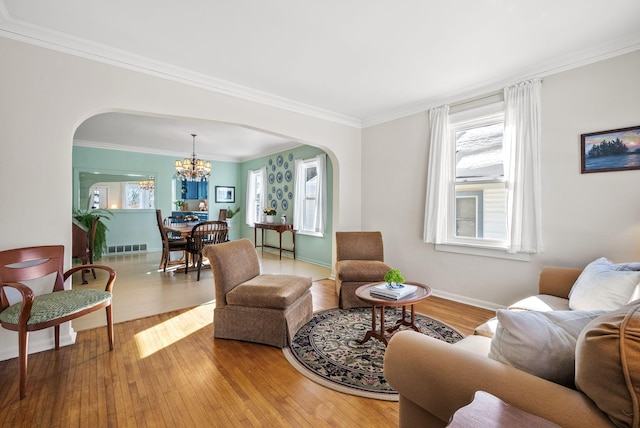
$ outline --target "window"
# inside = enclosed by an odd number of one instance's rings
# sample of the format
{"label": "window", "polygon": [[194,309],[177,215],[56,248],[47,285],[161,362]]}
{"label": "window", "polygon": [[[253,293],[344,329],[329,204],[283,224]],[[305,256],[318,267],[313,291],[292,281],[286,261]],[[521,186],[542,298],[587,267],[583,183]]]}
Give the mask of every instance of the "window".
{"label": "window", "polygon": [[[454,203],[450,214],[454,219],[449,230],[447,241],[454,243],[473,243],[490,246],[507,247],[506,200],[506,187],[504,175],[503,132],[504,128],[504,116],[502,112],[486,114],[484,108],[479,112],[466,112],[460,115],[450,114],[450,147],[455,150],[455,180],[453,181]],[[500,109],[501,103],[493,108]]]}
{"label": "window", "polygon": [[255,222],[256,223],[262,222],[262,211],[265,205],[266,183],[266,168],[261,168],[261,169],[248,171],[247,184],[247,191],[246,204],[247,208],[246,213],[246,224],[253,227]]}
{"label": "window", "polygon": [[295,160],[295,167],[294,219],[293,224],[294,228],[300,233],[319,236],[323,236],[326,219],[326,202],[325,155],[323,154],[308,160]]}
{"label": "window", "polygon": [[[534,79],[506,87],[503,92],[472,100],[452,107],[446,105],[429,110],[430,140],[424,231],[424,242],[442,245],[442,250],[503,257],[496,249],[506,250],[508,258],[518,258],[516,253],[536,253],[542,251],[541,164],[540,154],[541,138],[541,79]],[[456,246],[462,250],[444,249]]]}

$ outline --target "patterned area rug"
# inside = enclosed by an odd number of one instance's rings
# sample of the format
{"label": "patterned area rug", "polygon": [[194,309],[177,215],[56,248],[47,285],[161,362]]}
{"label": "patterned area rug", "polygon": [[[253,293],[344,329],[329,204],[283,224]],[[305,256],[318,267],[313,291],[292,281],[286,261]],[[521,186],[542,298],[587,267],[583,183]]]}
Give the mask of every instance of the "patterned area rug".
{"label": "patterned area rug", "polygon": [[[310,379],[325,386],[348,394],[391,401],[398,401],[398,393],[389,386],[383,375],[383,358],[386,347],[374,337],[360,346],[356,341],[363,339],[367,330],[371,329],[371,308],[356,308],[345,310],[335,308],[315,313],[313,318],[298,331],[289,347],[283,349],[286,358],[295,368]],[[462,334],[442,322],[420,314],[416,314],[416,319],[422,333],[449,343],[454,343],[463,338]],[[391,307],[385,309],[385,322],[388,327],[401,317],[401,309]]]}

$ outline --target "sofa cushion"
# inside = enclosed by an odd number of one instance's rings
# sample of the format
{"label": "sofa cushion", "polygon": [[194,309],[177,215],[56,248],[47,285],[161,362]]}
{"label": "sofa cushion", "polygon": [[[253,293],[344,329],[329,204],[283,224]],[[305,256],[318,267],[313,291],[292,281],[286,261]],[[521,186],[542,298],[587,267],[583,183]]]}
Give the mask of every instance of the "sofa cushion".
{"label": "sofa cushion", "polygon": [[577,388],[588,396],[618,426],[632,426],[636,427],[640,425],[640,302],[635,302],[605,314],[591,321],[579,336],[576,347],[576,373],[575,380]]}
{"label": "sofa cushion", "polygon": [[370,282],[383,281],[386,272],[392,268],[384,262],[372,260],[343,260],[336,263],[336,274],[342,282]]}
{"label": "sofa cushion", "polygon": [[584,269],[571,289],[569,296],[569,305],[572,310],[615,310],[635,299],[639,298],[640,271],[636,270],[640,264],[634,263],[615,264],[603,257],[592,262]]}
{"label": "sofa cushion", "polygon": [[278,274],[263,274],[256,277],[239,285],[226,294],[226,300],[228,305],[281,309],[287,308],[308,290],[311,286],[311,278],[294,275]]}
{"label": "sofa cushion", "polygon": [[575,347],[577,338],[582,330],[591,320],[604,313],[604,311],[554,311],[546,312],[498,310],[497,317],[499,322],[496,333],[491,342],[489,357],[493,359],[540,377],[565,386],[574,387],[574,380]]}
{"label": "sofa cushion", "polygon": [[[570,310],[568,299],[549,295],[534,295],[521,300],[509,306],[507,309],[516,311],[519,310],[539,311],[541,312]],[[475,328],[474,335],[478,335],[491,338],[495,335],[498,323],[497,317],[496,316]]]}
{"label": "sofa cushion", "polygon": [[524,310],[545,312],[550,311],[561,311],[570,310],[568,299],[550,295],[535,295],[523,299],[508,306],[508,310]]}

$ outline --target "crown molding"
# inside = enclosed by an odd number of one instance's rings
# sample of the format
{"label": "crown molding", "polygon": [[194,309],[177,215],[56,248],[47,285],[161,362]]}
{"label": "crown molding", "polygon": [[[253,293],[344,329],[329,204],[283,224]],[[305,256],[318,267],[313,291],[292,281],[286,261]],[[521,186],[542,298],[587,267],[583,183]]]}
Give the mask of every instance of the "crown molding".
{"label": "crown molding", "polygon": [[299,114],[356,128],[361,128],[361,120],[283,97],[192,71],[128,52],[48,29],[12,18],[9,14],[3,1],[0,0],[0,36],[3,37],[99,62],[197,87],[230,96],[293,112]]}
{"label": "crown molding", "polygon": [[222,94],[293,112],[310,117],[360,129],[369,127],[423,112],[438,105],[454,103],[500,89],[516,82],[532,78],[541,78],[635,51],[640,49],[640,32],[591,47],[587,49],[515,72],[510,76],[478,83],[459,92],[441,95],[362,119],[355,118],[331,111],[199,73],[83,39],[74,37],[12,18],[9,14],[3,0],[0,0],[0,36],[22,42],[50,49],[95,61],[205,89]]}
{"label": "crown molding", "polygon": [[640,50],[640,31],[631,35],[591,47],[586,50],[580,51],[568,56],[564,56],[526,69],[521,69],[509,76],[494,80],[481,82],[460,92],[432,98],[410,105],[406,105],[394,110],[390,110],[367,118],[362,120],[362,128],[366,128],[426,111],[431,108],[446,104],[453,104],[499,90],[523,80],[538,78],[542,78],[625,54]]}

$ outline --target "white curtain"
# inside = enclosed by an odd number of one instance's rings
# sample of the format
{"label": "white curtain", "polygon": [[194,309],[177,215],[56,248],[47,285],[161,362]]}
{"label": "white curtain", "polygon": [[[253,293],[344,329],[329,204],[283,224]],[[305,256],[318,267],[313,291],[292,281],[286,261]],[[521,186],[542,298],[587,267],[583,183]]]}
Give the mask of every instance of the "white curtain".
{"label": "white curtain", "polygon": [[295,230],[302,230],[304,223],[304,215],[305,189],[306,182],[305,181],[305,173],[304,162],[301,158],[294,161],[295,172],[294,181],[294,193],[293,216],[293,226]]}
{"label": "white curtain", "polygon": [[[316,220],[314,230],[309,232],[313,232],[319,234],[324,234],[326,223],[326,207],[327,203],[326,188],[326,154],[321,154],[307,161],[315,161],[317,169],[317,179],[315,212],[313,216]],[[293,222],[294,229],[300,231],[304,230],[304,206],[306,195],[306,185],[305,161],[298,159],[294,161],[295,172],[294,191]]]}
{"label": "white curtain", "polygon": [[542,227],[540,151],[541,143],[541,79],[529,80],[504,89],[505,107],[505,122],[503,148],[505,155],[505,179],[509,186],[507,197],[507,231],[510,241],[508,252],[513,253],[521,252],[530,253],[543,251]]}
{"label": "white curtain", "polygon": [[[266,189],[266,166],[257,170],[249,170],[247,177],[246,207],[245,220],[247,225],[253,227],[255,222],[262,222],[261,211],[259,211],[265,207]],[[260,201],[256,202],[256,197],[259,192],[261,198]],[[261,188],[257,189],[257,182],[261,183]]]}
{"label": "white curtain", "polygon": [[454,158],[454,150],[452,150],[448,141],[449,136],[448,123],[449,106],[446,105],[429,110],[429,118],[431,130],[430,135],[429,163],[428,170],[425,213],[424,242],[440,244],[447,239],[447,220],[449,201],[451,192],[450,185],[453,178]]}

